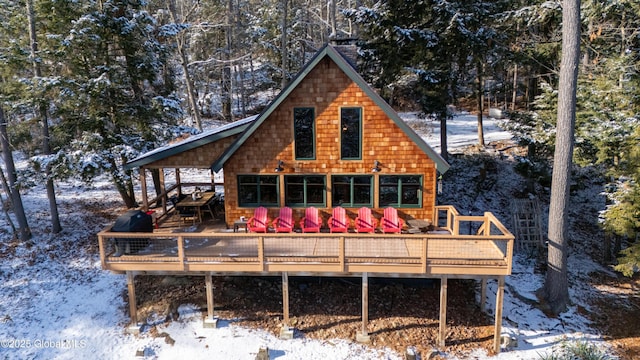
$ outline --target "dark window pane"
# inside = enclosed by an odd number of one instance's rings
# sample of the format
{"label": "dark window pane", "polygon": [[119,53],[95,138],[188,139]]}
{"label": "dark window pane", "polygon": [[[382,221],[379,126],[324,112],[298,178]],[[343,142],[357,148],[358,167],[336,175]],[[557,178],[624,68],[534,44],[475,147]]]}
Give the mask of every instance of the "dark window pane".
{"label": "dark window pane", "polygon": [[258,206],[262,205],[267,206],[279,206],[278,193],[277,176],[266,176],[242,175],[238,177],[238,200],[240,206]]}
{"label": "dark window pane", "polygon": [[315,156],[315,146],[314,123],[314,108],[294,108],[294,129],[295,151],[295,157],[298,159],[313,159]]}
{"label": "dark window pane", "polygon": [[402,204],[410,204],[417,205],[419,202],[418,193],[419,195],[418,187],[409,187],[405,186],[403,187],[402,196]]}
{"label": "dark window pane", "polygon": [[357,159],[361,158],[361,108],[341,108],[341,159]]}
{"label": "dark window pane", "polygon": [[371,191],[373,176],[332,176],[332,196],[333,206],[344,206],[348,207],[363,206],[368,206],[372,205],[372,198],[371,200],[372,189]]}
{"label": "dark window pane", "polygon": [[416,206],[420,206],[421,202],[420,198],[422,177],[418,175],[410,175],[408,176],[380,176],[380,198],[379,200],[380,206],[407,206],[411,207]]}
{"label": "dark window pane", "polygon": [[325,203],[325,197],[326,191],[325,178],[322,176],[285,176],[285,194],[286,204],[290,206],[300,206],[319,205],[323,206]]}

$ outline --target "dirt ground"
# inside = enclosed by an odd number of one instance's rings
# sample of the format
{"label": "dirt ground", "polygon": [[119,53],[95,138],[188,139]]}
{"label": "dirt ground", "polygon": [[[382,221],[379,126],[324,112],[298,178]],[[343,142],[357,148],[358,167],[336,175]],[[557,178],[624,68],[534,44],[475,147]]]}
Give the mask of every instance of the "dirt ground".
{"label": "dirt ground", "polygon": [[[440,287],[438,280],[393,279],[371,278],[369,284],[369,318],[368,331],[372,347],[388,347],[402,353],[409,347],[413,347],[421,354],[430,354],[437,344]],[[296,336],[327,340],[339,338],[355,340],[356,335],[361,329],[361,284],[359,278],[341,278],[289,277],[290,320]],[[231,320],[239,325],[267,330],[278,336],[282,322],[282,306],[281,279],[277,277],[216,277],[214,281],[215,315],[224,320]],[[448,280],[447,335],[446,347],[440,350],[458,354],[481,347],[491,352],[493,341],[493,323],[490,317],[482,313],[475,299],[476,282],[468,280]],[[139,320],[160,318],[170,321],[178,317],[177,309],[179,305],[187,303],[198,305],[206,314],[206,300],[203,277],[170,277],[138,276],[136,280]]]}
{"label": "dirt ground", "polygon": [[[439,308],[439,280],[389,279],[371,278],[369,285],[369,321],[368,330],[373,348],[389,347],[401,353],[412,346],[421,354],[431,354],[437,343]],[[361,284],[359,278],[290,277],[290,320],[296,336],[326,340],[337,339],[353,339],[361,329]],[[640,359],[640,288],[638,280],[592,273],[593,287],[599,290],[599,294],[590,299],[591,306],[599,311],[589,311],[579,307],[593,322],[593,326],[601,331],[622,360]],[[267,330],[278,336],[282,323],[282,306],[281,279],[277,277],[214,277],[215,316],[243,326]],[[475,296],[477,282],[469,280],[450,280],[448,286],[447,329],[446,347],[438,350],[451,354],[461,355],[473,349],[483,348],[491,354],[493,341],[493,318],[481,312]],[[183,304],[195,304],[206,314],[206,297],[203,277],[189,277],[137,276],[136,283],[140,321],[155,324],[178,319],[177,307]],[[153,325],[149,332],[156,333]]]}
{"label": "dirt ground", "polygon": [[640,359],[640,276],[632,279],[621,277],[614,277],[601,273],[591,273],[592,285],[599,290],[598,295],[589,300],[591,305],[599,310],[587,313],[594,327],[600,330],[606,340],[613,345],[621,360],[635,360]]}

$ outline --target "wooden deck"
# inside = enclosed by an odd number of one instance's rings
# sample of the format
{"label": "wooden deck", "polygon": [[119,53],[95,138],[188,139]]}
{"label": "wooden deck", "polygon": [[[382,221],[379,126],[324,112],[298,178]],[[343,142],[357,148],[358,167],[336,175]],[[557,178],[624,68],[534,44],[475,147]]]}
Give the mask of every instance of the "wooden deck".
{"label": "wooden deck", "polygon": [[[468,278],[482,280],[481,299],[486,299],[486,280],[495,277],[499,283],[496,295],[494,350],[499,353],[504,281],[504,277],[511,274],[514,237],[493,214],[487,212],[482,216],[461,216],[452,206],[438,206],[433,223],[436,231],[414,228],[400,234],[316,233],[259,233],[234,232],[225,228],[207,226],[173,227],[169,218],[153,233],[132,233],[112,232],[110,226],[98,234],[101,264],[104,269],[127,274],[132,331],[138,328],[134,278],[138,274],[204,275],[208,307],[204,326],[215,324],[213,299],[212,276],[223,275],[274,275],[282,277],[283,307],[283,337],[294,336],[289,327],[288,276],[362,276],[362,328],[357,337],[358,341],[368,342],[367,328],[368,318],[368,277],[415,277],[440,279],[441,288],[439,346],[445,346],[446,327],[447,279],[452,278]],[[123,254],[116,254],[117,247],[126,250]]]}
{"label": "wooden deck", "polygon": [[[133,271],[158,272],[196,272],[264,274],[278,274],[286,270],[290,275],[303,274],[314,274],[320,276],[343,276],[365,272],[377,276],[399,276],[406,275],[428,277],[451,275],[465,277],[510,275],[514,236],[489,212],[482,216],[460,216],[455,212],[446,211],[450,219],[438,231],[400,234],[310,233],[262,234],[205,229],[198,232],[180,232],[180,228],[171,230],[164,229],[145,234],[112,232],[108,228],[98,234],[103,269],[119,272]],[[472,235],[460,234],[460,229],[469,227],[461,223],[477,224],[478,231]],[[117,244],[135,249],[120,256],[114,256]]]}

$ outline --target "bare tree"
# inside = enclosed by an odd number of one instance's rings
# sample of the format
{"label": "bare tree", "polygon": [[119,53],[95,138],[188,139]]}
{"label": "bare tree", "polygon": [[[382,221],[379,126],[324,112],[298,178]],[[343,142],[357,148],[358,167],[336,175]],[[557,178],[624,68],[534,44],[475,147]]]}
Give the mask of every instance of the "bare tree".
{"label": "bare tree", "polygon": [[[188,67],[189,62],[188,57],[188,36],[185,31],[182,31],[176,35],[176,48],[184,75],[187,95],[192,117],[197,128],[202,132],[202,123],[196,95],[192,79]],[[179,24],[186,22],[195,12],[200,2],[194,2],[190,8],[184,9],[187,4],[181,3],[181,10],[178,14],[176,0],[167,0],[167,6],[169,10],[172,23]]]}
{"label": "bare tree", "polygon": [[282,32],[281,43],[282,69],[282,75],[281,86],[283,90],[288,82],[288,76],[287,67],[288,63],[287,58],[288,58],[287,45],[288,40],[287,36],[288,18],[288,0],[281,0],[282,12],[282,19],[281,28]]}
{"label": "bare tree", "polygon": [[574,139],[576,112],[576,97],[578,68],[580,60],[580,0],[563,0],[562,5],[562,56],[560,70],[556,137],[549,218],[549,231],[548,266],[544,285],[539,294],[548,306],[548,310],[553,314],[558,314],[566,310],[570,300],[568,290],[567,268],[568,234],[568,213],[570,184]]}
{"label": "bare tree", "polygon": [[[37,58],[38,54],[38,44],[36,35],[35,16],[33,5],[33,0],[27,0],[26,3],[29,26],[30,47],[31,55],[31,61],[33,62],[34,84],[38,79],[42,77],[42,73],[40,63]],[[46,164],[45,169],[47,198],[48,196],[51,217],[52,229],[52,233],[58,233],[62,230],[60,222],[55,192],[55,186],[51,174],[51,166]],[[47,107],[45,100],[41,98],[38,105],[38,110],[42,123],[42,149],[45,156],[51,154]]]}
{"label": "bare tree", "polygon": [[22,241],[28,241],[31,237],[31,233],[24,210],[24,208],[17,182],[17,177],[15,167],[8,136],[7,127],[7,121],[2,107],[0,107],[0,142],[4,161],[8,179],[9,191],[9,195],[11,199],[12,207],[18,223],[19,229],[19,239]]}

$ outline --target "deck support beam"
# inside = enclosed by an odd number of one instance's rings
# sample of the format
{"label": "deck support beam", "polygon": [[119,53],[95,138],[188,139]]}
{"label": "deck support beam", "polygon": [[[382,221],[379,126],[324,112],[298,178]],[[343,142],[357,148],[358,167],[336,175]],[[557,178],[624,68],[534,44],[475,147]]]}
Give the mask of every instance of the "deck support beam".
{"label": "deck support beam", "polygon": [[207,315],[204,320],[203,327],[208,328],[217,328],[217,320],[214,316],[214,299],[213,288],[212,277],[211,273],[205,273],[205,287],[207,302]]}
{"label": "deck support beam", "polygon": [[495,317],[494,340],[494,351],[496,354],[500,352],[501,332],[502,319],[504,296],[505,276],[498,276],[498,286],[496,292],[496,302]]}
{"label": "deck support beam", "polygon": [[481,313],[486,311],[486,303],[487,283],[487,279],[488,278],[484,277],[481,280],[481,285],[480,300],[479,304]]}
{"label": "deck support beam", "polygon": [[362,276],[362,326],[361,331],[356,334],[356,340],[361,343],[370,343],[370,337],[367,330],[368,326],[368,273],[363,271]]}
{"label": "deck support beam", "polygon": [[441,278],[440,301],[440,310],[439,325],[438,346],[442,348],[445,346],[446,334],[446,329],[447,307],[447,295],[448,279],[445,275]]}
{"label": "deck support beam", "polygon": [[289,328],[290,323],[289,310],[289,289],[288,272],[282,272],[282,285],[283,307],[283,322],[280,334],[280,339],[293,339],[293,329]]}
{"label": "deck support beam", "polygon": [[134,334],[138,334],[140,331],[140,327],[138,323],[137,315],[136,296],[135,289],[135,285],[134,281],[135,277],[134,273],[131,270],[126,272],[128,290],[129,306],[129,310],[131,322],[127,328],[125,333]]}

